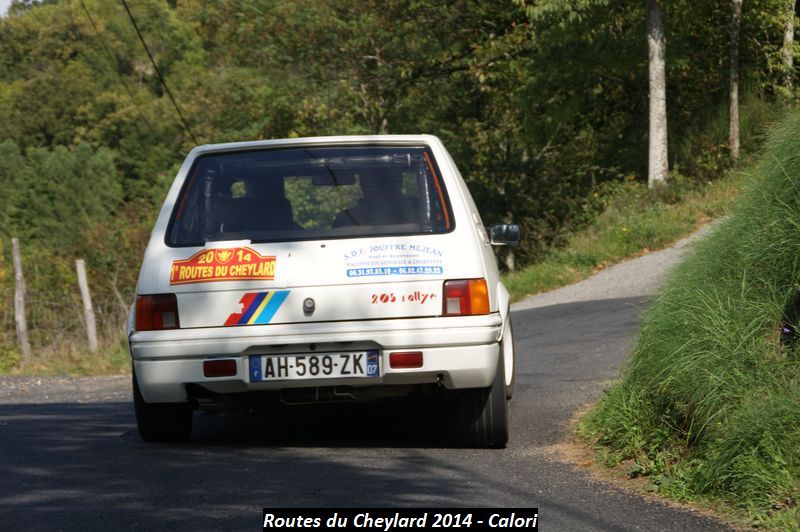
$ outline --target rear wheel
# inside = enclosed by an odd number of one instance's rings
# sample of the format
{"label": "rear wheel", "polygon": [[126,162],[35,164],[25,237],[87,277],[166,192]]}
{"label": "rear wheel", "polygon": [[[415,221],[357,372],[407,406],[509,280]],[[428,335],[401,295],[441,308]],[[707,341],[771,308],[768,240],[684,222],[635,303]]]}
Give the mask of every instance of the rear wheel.
{"label": "rear wheel", "polygon": [[142,439],[149,442],[157,442],[185,440],[190,436],[192,425],[192,411],[188,403],[146,403],[141,394],[134,371],[132,379],[135,413],[139,432]]}
{"label": "rear wheel", "polygon": [[509,412],[502,354],[498,359],[497,369],[493,385],[487,388],[460,390],[455,393],[453,408],[450,411],[461,444],[468,447],[495,448],[504,448],[508,442],[509,420]]}

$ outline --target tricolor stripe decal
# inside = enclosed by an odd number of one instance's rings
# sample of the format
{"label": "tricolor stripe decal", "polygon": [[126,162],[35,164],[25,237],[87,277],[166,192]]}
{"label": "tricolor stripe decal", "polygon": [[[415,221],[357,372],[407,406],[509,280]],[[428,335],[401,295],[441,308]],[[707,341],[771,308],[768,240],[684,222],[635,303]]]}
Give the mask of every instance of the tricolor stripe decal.
{"label": "tricolor stripe decal", "polygon": [[238,313],[232,313],[225,322],[224,326],[248,325],[259,324],[257,325],[267,324],[271,321],[289,294],[291,290],[276,290],[272,291],[245,293],[240,300],[242,307],[242,312]]}

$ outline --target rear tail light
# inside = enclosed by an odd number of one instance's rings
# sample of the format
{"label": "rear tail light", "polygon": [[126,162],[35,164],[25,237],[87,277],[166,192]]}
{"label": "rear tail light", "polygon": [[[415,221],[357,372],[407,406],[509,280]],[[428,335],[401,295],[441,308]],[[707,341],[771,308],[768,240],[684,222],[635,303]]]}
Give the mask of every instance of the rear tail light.
{"label": "rear tail light", "polygon": [[176,329],[180,328],[178,313],[177,300],[175,294],[158,294],[154,295],[147,295],[137,296],[136,305],[136,322],[135,327],[137,331]]}
{"label": "rear tail light", "polygon": [[444,282],[444,292],[443,315],[448,316],[454,316],[477,315],[489,314],[490,309],[487,284],[485,279],[474,279],[470,280],[449,280]]}

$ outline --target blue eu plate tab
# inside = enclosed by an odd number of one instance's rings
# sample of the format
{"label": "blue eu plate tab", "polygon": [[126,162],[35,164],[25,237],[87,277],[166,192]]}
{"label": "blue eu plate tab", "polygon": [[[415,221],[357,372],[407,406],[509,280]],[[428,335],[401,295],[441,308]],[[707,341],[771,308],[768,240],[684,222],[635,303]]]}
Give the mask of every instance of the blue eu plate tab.
{"label": "blue eu plate tab", "polygon": [[379,368],[379,356],[377,351],[367,351],[367,360],[366,371],[368,377],[377,377],[380,375]]}
{"label": "blue eu plate tab", "polygon": [[262,381],[263,377],[261,359],[261,355],[250,355],[249,358],[249,374],[251,382],[258,382]]}

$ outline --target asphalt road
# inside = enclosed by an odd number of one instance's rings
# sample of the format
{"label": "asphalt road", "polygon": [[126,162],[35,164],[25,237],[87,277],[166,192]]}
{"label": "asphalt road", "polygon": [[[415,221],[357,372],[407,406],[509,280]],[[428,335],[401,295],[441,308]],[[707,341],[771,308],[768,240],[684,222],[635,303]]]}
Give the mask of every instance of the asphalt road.
{"label": "asphalt road", "polygon": [[0,527],[4,530],[184,530],[219,529],[256,530],[260,525],[262,507],[440,507],[539,507],[539,526],[544,530],[710,530],[726,528],[705,517],[650,501],[593,479],[587,472],[559,460],[548,448],[568,438],[567,424],[574,413],[599,397],[607,381],[615,377],[634,336],[645,298],[626,298],[562,304],[513,312],[518,359],[516,391],[512,406],[511,444],[504,450],[449,449],[434,411],[414,404],[354,405],[303,409],[251,417],[196,414],[193,440],[180,444],[144,444],[137,436],[131,404],[112,400],[89,403],[0,404]]}

